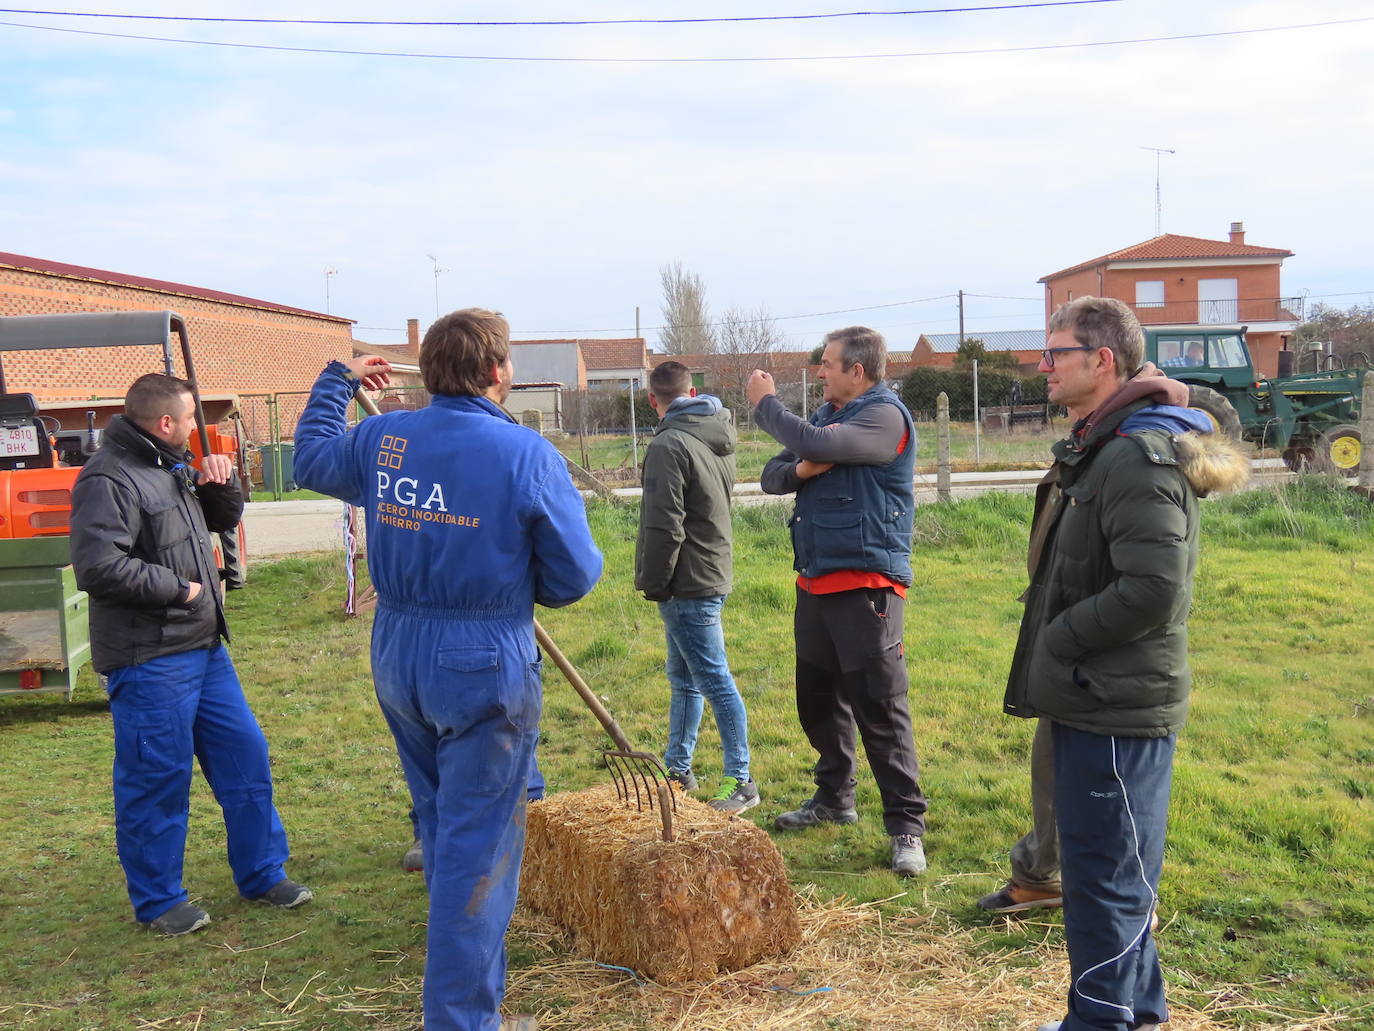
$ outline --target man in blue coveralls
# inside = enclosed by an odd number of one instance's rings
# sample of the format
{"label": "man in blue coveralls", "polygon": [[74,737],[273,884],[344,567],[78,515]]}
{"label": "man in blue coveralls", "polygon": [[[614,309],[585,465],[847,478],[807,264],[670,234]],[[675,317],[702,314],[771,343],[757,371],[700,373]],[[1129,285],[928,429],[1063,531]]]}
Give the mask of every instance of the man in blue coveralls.
{"label": "man in blue coveralls", "polygon": [[496,312],[466,308],[438,319],[424,337],[419,366],[432,403],[422,410],[375,415],[349,431],[345,420],[356,389],[387,383],[388,363],[374,356],[331,362],[318,378],[296,431],[296,479],[300,484],[365,508],[369,568],[378,599],[370,654],[377,697],[394,736],[415,808],[430,899],[423,1005],[426,1031],[494,1031],[500,1027],[506,968],[504,938],[515,903],[524,841],[526,794],[542,704],[539,656],[533,634],[533,605],[564,606],[588,594],[602,571],[602,558],[591,537],[583,503],[557,450],[537,433],[516,423],[501,407],[513,382],[508,323]]}
{"label": "man in blue coveralls", "polygon": [[195,467],[186,446],[196,427],[196,407],[189,381],[153,373],[137,379],[126,394],[124,415],[113,418],[97,453],[85,464],[72,492],[71,552],[78,585],[90,594],[90,633],[95,669],[106,675],[115,740],[113,779],[117,849],[137,919],[166,936],[186,935],[210,923],[208,912],[190,901],[181,881],[195,758],[223,811],[232,873],[241,896],[289,909],[311,900],[309,889],[286,878],[287,839],[274,805],[267,743],[246,700],[223,640],[230,639],[209,534],[231,530],[240,520],[244,502],[228,456],[210,454]]}

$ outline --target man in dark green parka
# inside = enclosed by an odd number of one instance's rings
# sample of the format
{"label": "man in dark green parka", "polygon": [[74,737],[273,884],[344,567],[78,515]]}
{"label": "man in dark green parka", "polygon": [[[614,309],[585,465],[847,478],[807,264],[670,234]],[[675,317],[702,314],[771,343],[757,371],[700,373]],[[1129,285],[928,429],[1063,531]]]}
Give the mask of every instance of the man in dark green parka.
{"label": "man in dark green parka", "polygon": [[1249,472],[1245,458],[1200,412],[1186,408],[1187,388],[1143,364],[1144,335],[1130,308],[1116,300],[1084,296],[1056,311],[1041,364],[1051,401],[1065,406],[1076,421],[1069,436],[1054,446],[1055,463],[1038,489],[1029,560],[1031,581],[1005,698],[1006,713],[1050,720],[1054,758],[1054,810],[1058,821],[1066,934],[1072,970],[1066,1018],[1042,1026],[1042,1031],[1150,1029],[1168,1019],[1162,977],[1150,929],[1162,862],[1175,736],[1186,716],[1190,683],[1186,623],[1198,550],[1199,496],[1241,485]]}

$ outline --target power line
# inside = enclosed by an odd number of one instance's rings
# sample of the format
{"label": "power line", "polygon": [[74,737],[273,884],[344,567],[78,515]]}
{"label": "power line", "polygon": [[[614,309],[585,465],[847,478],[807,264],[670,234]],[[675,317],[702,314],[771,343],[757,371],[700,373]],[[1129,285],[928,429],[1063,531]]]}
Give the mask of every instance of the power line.
{"label": "power line", "polygon": [[1366,17],[1245,29],[1096,41],[957,50],[852,54],[710,57],[568,57],[512,55],[453,54],[400,51],[375,51],[334,48],[304,47],[189,39],[67,28],[0,20],[1,26],[97,37],[252,50],[324,55],[491,62],[582,64],[690,64],[827,62],[991,55],[1072,50],[1233,37],[1374,22],[1374,16]]}
{"label": "power line", "polygon": [[824,20],[863,17],[886,17],[937,14],[971,13],[1122,2],[1122,0],[1044,0],[1036,2],[957,7],[899,10],[850,11],[804,14],[717,17],[471,21],[409,20],[313,19],[132,14],[0,8],[0,13],[63,17],[182,22],[241,24],[392,27],[553,27],[705,24]]}

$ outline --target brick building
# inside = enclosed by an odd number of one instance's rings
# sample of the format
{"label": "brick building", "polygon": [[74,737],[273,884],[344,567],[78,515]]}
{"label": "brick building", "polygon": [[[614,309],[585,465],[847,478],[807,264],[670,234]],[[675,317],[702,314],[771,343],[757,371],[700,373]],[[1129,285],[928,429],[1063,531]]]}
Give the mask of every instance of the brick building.
{"label": "brick building", "polygon": [[[186,319],[201,392],[243,394],[307,390],[327,360],[351,354],[352,320],[210,289],[0,252],[0,316],[139,310],[175,310]],[[9,389],[33,394],[41,400],[122,397],[133,378],[150,371],[161,371],[161,355],[148,347],[8,352],[3,358]]]}
{"label": "brick building", "polygon": [[1277,376],[1278,357],[1301,320],[1291,310],[1299,306],[1298,299],[1282,297],[1280,278],[1282,261],[1294,253],[1283,249],[1246,244],[1243,223],[1234,222],[1226,241],[1165,234],[1069,267],[1041,278],[1045,287],[1046,319],[1064,302],[1086,295],[1114,297],[1129,305],[1146,328],[1164,327],[1195,328],[1200,326],[1241,324],[1248,326],[1247,336],[1255,366],[1261,375]]}

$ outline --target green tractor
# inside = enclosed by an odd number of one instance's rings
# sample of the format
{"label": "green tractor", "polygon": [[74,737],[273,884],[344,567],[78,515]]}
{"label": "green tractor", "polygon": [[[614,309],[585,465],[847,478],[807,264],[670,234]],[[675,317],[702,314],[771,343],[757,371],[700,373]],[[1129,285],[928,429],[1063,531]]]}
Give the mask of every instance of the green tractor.
{"label": "green tractor", "polygon": [[1338,369],[1265,379],[1256,373],[1246,341],[1244,325],[1147,330],[1146,356],[1168,376],[1190,385],[1190,406],[1206,413],[1221,431],[1260,447],[1280,450],[1288,467],[1296,471],[1331,470],[1353,476],[1358,469],[1362,449],[1358,421],[1365,368]]}

